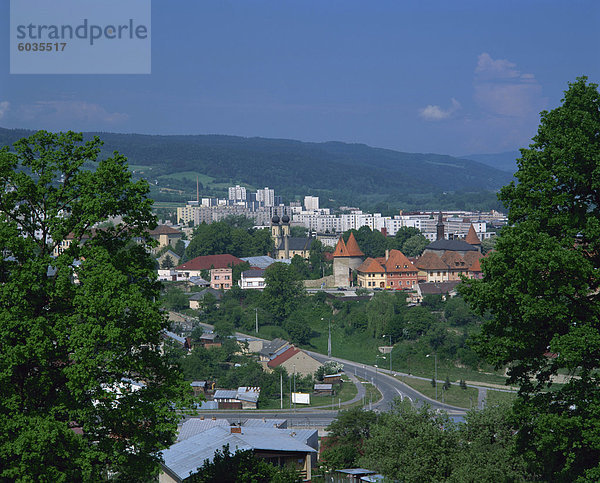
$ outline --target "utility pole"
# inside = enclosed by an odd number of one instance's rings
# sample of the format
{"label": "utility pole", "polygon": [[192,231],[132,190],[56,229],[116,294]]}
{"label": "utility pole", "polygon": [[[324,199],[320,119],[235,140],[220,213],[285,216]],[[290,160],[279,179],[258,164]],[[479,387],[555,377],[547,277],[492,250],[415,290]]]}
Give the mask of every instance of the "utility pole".
{"label": "utility pole", "polygon": [[257,335],[259,331],[258,322],[258,317],[257,312],[258,308],[256,306],[255,311],[255,317],[256,315],[255,322],[255,328]]}
{"label": "utility pole", "polygon": [[280,373],[280,409],[283,409],[283,398],[282,381],[282,373]]}
{"label": "utility pole", "polygon": [[383,337],[389,337],[390,345],[390,353],[389,351],[390,359],[390,372],[392,372],[392,353],[393,349],[391,335],[385,335],[384,333]]}
{"label": "utility pole", "polygon": [[329,329],[328,346],[328,358],[331,359],[331,323],[331,319],[329,322]]}

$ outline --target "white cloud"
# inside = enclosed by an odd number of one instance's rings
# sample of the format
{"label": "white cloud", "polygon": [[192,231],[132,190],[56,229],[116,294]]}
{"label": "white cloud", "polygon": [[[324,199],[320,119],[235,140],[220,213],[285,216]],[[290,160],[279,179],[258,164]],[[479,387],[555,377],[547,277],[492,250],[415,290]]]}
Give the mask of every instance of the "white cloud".
{"label": "white cloud", "polygon": [[7,101],[4,101],[0,102],[0,119],[2,119],[8,111],[10,107],[10,103]]}
{"label": "white cloud", "polygon": [[517,68],[516,64],[506,59],[494,59],[487,53],[483,53],[478,56],[477,65],[475,69],[474,88],[474,99],[480,107],[493,116],[504,116],[522,119],[532,117],[537,117],[545,104],[541,87],[533,74],[529,73],[522,74]]}
{"label": "white cloud", "polygon": [[456,99],[452,98],[451,101],[451,107],[445,110],[437,105],[428,105],[424,108],[420,109],[420,117],[426,120],[431,121],[436,121],[445,119],[449,117],[462,106],[460,104]]}
{"label": "white cloud", "polygon": [[20,113],[25,120],[40,119],[43,121],[49,121],[54,120],[61,123],[66,122],[110,124],[118,123],[128,119],[128,115],[123,113],[115,112],[110,112],[100,105],[83,101],[39,101],[32,104],[21,106]]}

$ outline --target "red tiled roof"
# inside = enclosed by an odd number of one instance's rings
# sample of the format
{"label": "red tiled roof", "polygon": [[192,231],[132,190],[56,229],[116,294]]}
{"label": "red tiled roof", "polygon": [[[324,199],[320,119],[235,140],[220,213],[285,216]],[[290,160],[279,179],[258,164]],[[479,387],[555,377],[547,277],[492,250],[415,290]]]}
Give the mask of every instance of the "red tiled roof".
{"label": "red tiled roof", "polygon": [[388,260],[385,262],[385,266],[388,272],[414,272],[418,270],[409,259],[399,250],[394,249],[390,251]]}
{"label": "red tiled roof", "polygon": [[347,253],[347,249],[342,237],[340,237],[334,251],[333,256],[334,257],[343,257],[348,256]]}
{"label": "red tiled roof", "polygon": [[240,259],[229,254],[218,255],[200,256],[176,267],[175,270],[207,270],[213,268],[227,268],[244,262]]}
{"label": "red tiled roof", "polygon": [[380,262],[376,259],[371,258],[367,258],[357,269],[358,272],[367,273],[385,273],[385,269]]}
{"label": "red tiled roof", "polygon": [[466,264],[469,268],[470,271],[475,272],[481,272],[480,260],[485,257],[479,252],[467,252],[463,258],[464,258]]}
{"label": "red tiled roof", "polygon": [[301,350],[291,345],[287,350],[277,356],[268,362],[267,365],[272,368],[278,367],[281,364],[289,359],[293,356],[300,352]]}
{"label": "red tiled roof", "polygon": [[417,260],[416,265],[419,269],[426,270],[446,270],[449,268],[440,257],[434,253],[430,252],[426,252]]}
{"label": "red tiled roof", "polygon": [[471,224],[467,235],[465,238],[466,242],[472,245],[481,245],[481,242],[477,236],[473,224]]}
{"label": "red tiled roof", "polygon": [[365,255],[364,254],[360,249],[358,244],[353,234],[354,233],[351,233],[346,244],[348,255],[345,256],[357,257],[361,257]]}
{"label": "red tiled roof", "polygon": [[451,269],[458,270],[467,268],[467,264],[463,258],[458,252],[450,251],[446,251],[442,254],[441,258],[444,263],[446,263],[450,270]]}

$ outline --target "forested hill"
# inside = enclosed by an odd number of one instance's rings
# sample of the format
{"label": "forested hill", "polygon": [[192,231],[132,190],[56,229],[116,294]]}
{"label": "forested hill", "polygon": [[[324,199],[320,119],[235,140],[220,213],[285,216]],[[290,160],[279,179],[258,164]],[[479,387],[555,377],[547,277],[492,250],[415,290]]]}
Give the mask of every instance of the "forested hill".
{"label": "forested hill", "polygon": [[[476,191],[495,190],[510,181],[511,175],[478,162],[444,155],[406,153],[372,147],[362,144],[349,144],[338,142],[312,143],[280,139],[252,138],[218,135],[169,136],[107,133],[86,133],[86,137],[97,135],[104,141],[104,152],[108,154],[116,150],[126,155],[132,165],[152,166],[152,178],[183,172],[197,172],[225,182],[237,182],[256,187],[267,186],[274,188],[280,193],[305,193],[309,192],[341,198],[341,193],[352,193],[356,196],[378,195],[384,197],[452,191]],[[22,130],[9,130],[0,128],[0,145],[10,144],[30,132]]]}

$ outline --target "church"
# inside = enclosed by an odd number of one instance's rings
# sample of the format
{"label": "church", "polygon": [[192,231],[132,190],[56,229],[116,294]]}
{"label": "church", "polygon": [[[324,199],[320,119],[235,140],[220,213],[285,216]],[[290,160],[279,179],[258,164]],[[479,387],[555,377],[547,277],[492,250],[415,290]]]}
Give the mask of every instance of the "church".
{"label": "church", "polygon": [[315,239],[314,237],[290,237],[290,219],[288,215],[284,214],[281,218],[277,215],[273,216],[271,222],[271,233],[274,243],[274,249],[273,258],[277,260],[285,260],[290,259],[297,255],[305,259],[309,259],[310,250]]}

